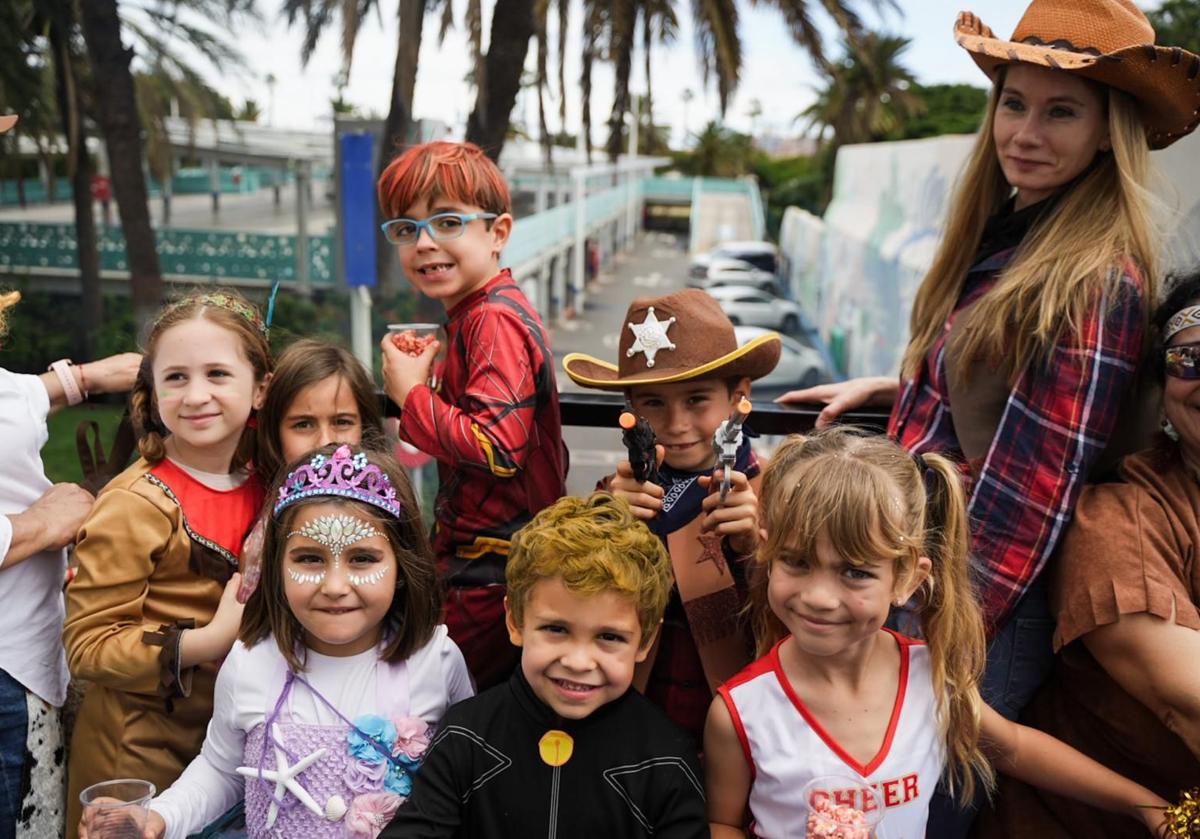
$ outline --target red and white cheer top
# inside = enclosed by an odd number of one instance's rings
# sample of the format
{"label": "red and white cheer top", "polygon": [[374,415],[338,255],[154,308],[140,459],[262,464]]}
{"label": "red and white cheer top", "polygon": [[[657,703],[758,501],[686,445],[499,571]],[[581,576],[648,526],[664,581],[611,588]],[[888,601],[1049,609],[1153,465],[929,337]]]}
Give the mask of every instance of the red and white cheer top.
{"label": "red and white cheer top", "polygon": [[[807,809],[799,791],[813,778],[835,774],[856,779],[876,790],[886,811],[878,833],[887,839],[924,839],[929,802],[944,767],[944,748],[940,739],[929,652],[924,643],[893,633],[900,647],[899,685],[889,725],[880,750],[866,766],[859,763],[830,736],[795,693],[782,668],[779,656],[780,642],[719,689],[729,711],[753,777],[748,806],[753,817],[752,835],[772,839],[804,839]],[[873,802],[856,800],[855,790],[828,790],[831,799],[865,811]]]}

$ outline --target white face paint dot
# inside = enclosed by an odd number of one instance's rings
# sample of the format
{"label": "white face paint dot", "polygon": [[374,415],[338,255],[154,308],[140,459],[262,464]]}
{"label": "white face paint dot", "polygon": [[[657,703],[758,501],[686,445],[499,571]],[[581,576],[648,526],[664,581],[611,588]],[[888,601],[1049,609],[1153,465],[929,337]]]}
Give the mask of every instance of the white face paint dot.
{"label": "white face paint dot", "polygon": [[648,307],[644,320],[641,324],[635,324],[631,322],[627,324],[635,335],[635,341],[626,352],[627,357],[631,357],[640,351],[645,354],[647,367],[653,367],[655,363],[655,356],[659,350],[674,350],[677,346],[668,338],[667,331],[676,321],[676,317],[671,317],[664,321],[658,321],[653,307]]}
{"label": "white face paint dot", "polygon": [[364,575],[348,574],[347,578],[353,586],[373,585],[381,581],[386,574],[388,568],[384,567],[372,572]]}

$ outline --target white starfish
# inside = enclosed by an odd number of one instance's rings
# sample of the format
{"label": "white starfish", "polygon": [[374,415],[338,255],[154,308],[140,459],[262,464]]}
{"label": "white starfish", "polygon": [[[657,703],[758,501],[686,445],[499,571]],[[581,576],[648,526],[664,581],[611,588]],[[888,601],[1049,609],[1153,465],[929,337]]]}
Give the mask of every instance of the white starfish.
{"label": "white starfish", "polygon": [[675,316],[659,322],[652,307],[648,307],[644,320],[641,324],[628,323],[629,328],[635,333],[635,340],[626,353],[627,357],[631,357],[638,352],[643,352],[646,357],[647,367],[653,367],[655,363],[655,356],[658,351],[666,349],[673,350],[677,346],[668,338],[667,331],[676,320]]}
{"label": "white starfish", "polygon": [[[327,753],[325,748],[318,749],[289,767],[286,755],[279,746],[275,744],[275,753],[277,766],[275,770],[261,769],[254,767],[237,767],[237,773],[249,778],[261,778],[276,783],[265,826],[269,828],[273,826],[278,815],[279,803],[289,791],[314,814],[324,818],[325,811],[299,783],[297,776]],[[281,742],[277,728],[272,726],[271,734],[274,743]]]}

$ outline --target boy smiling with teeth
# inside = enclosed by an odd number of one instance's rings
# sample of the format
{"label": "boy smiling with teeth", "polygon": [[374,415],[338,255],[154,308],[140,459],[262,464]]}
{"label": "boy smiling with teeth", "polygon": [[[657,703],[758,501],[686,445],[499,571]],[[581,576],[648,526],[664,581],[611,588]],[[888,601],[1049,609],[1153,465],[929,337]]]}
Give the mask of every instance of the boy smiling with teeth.
{"label": "boy smiling with teeth", "polygon": [[413,289],[445,305],[447,350],[436,390],[427,384],[439,345],[436,341],[414,357],[397,348],[388,336],[381,342],[385,391],[402,410],[399,437],[438,460],[439,481],[433,544],[446,593],[445,622],[480,690],[505,681],[518,662],[504,627],[505,563],[513,533],[565,493],[567,454],[562,439],[553,357],[540,316],[498,261],[513,227],[510,193],[499,168],[473,143],[434,142],[411,147],[387,166],[378,183],[379,201],[388,221],[382,226]]}
{"label": "boy smiling with teeth", "polygon": [[600,491],[587,498],[563,497],[514,536],[507,572],[506,626],[513,643],[520,647],[522,664],[507,683],[454,706],[445,716],[408,799],[381,838],[430,839],[434,837],[482,839],[537,836],[696,839],[709,836],[695,746],[687,735],[631,686],[635,664],[645,659],[656,637],[671,585],[670,561],[660,540],[634,517],[628,503]]}

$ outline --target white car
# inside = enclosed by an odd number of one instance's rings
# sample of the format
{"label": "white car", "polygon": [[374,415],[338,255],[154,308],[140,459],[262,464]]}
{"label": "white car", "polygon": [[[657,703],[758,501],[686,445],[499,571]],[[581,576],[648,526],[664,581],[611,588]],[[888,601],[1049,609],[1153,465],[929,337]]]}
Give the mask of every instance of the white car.
{"label": "white car", "polygon": [[800,305],[796,302],[780,298],[757,288],[738,285],[730,285],[707,288],[707,293],[717,300],[724,312],[735,325],[741,324],[775,329],[787,334],[794,334],[799,331],[802,321]]}
{"label": "white car", "polygon": [[706,253],[700,254],[693,258],[688,276],[694,279],[700,279],[707,275],[711,262],[717,259],[728,258],[744,261],[763,271],[774,275],[778,269],[778,249],[774,244],[764,241],[730,241],[722,243]]}
{"label": "white car", "polygon": [[[809,387],[832,381],[820,352],[788,336],[781,335],[781,353],[779,362],[771,373],[752,382],[751,399],[768,401],[790,390]],[[735,333],[740,347],[753,340],[772,331],[760,327],[748,326],[735,326]]]}
{"label": "white car", "polygon": [[775,274],[758,268],[750,263],[741,260],[728,258],[718,258],[710,261],[705,269],[706,273],[702,276],[689,278],[687,285],[706,289],[732,285],[750,286],[777,294],[779,287],[778,280]]}

